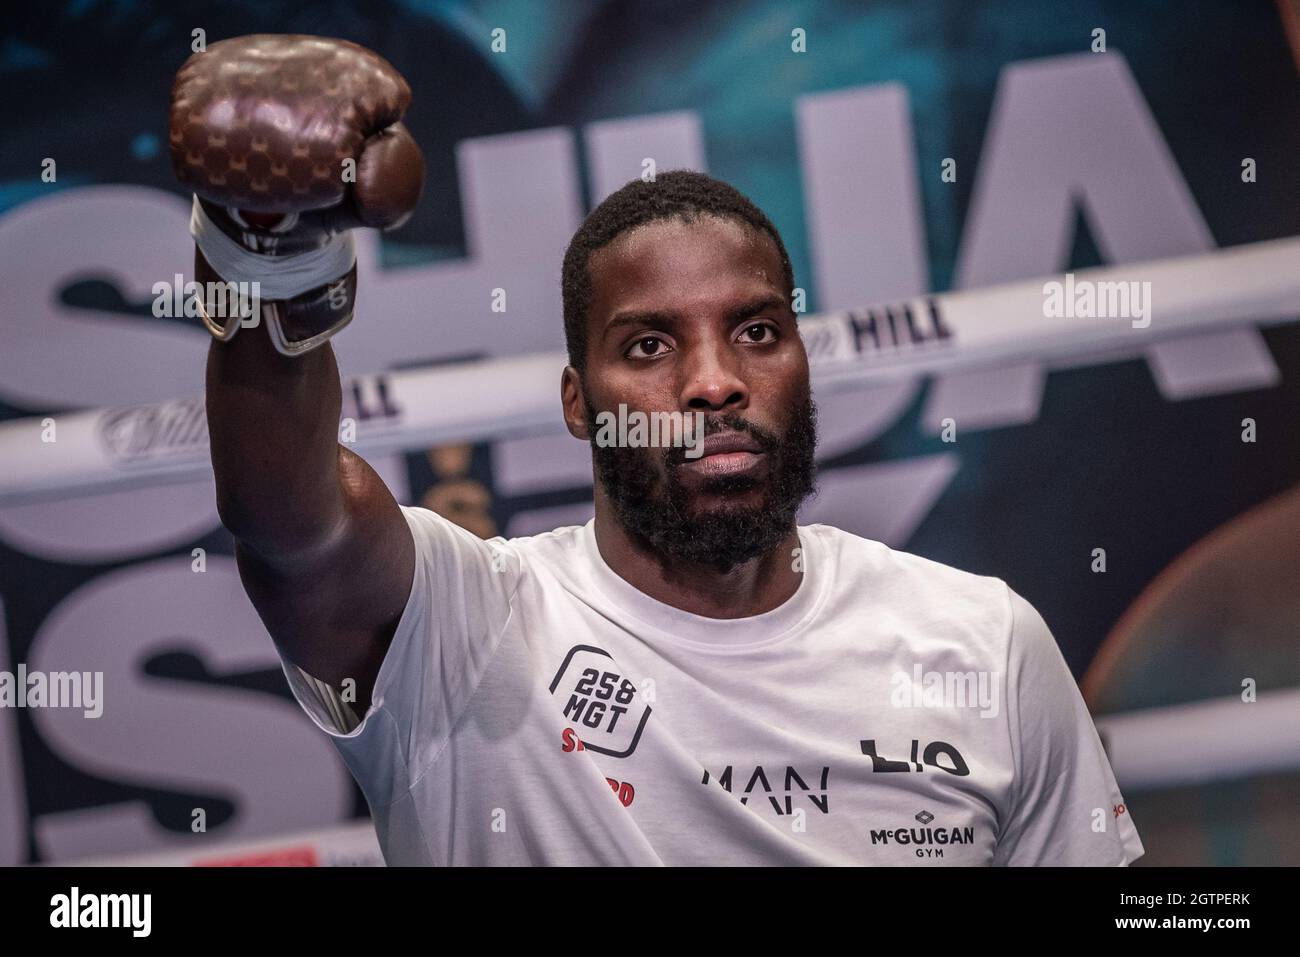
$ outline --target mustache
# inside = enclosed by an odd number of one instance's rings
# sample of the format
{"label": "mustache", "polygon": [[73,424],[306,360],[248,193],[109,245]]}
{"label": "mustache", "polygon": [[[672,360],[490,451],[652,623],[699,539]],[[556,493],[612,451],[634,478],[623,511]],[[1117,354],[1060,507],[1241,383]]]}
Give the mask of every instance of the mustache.
{"label": "mustache", "polygon": [[[697,441],[702,442],[704,438],[718,433],[737,432],[746,434],[754,440],[766,454],[774,452],[781,446],[780,437],[775,433],[744,418],[737,413],[731,412],[704,418],[703,434],[697,437]],[[691,450],[685,447],[674,447],[664,450],[665,461],[672,469],[681,466],[687,461],[686,452]]]}

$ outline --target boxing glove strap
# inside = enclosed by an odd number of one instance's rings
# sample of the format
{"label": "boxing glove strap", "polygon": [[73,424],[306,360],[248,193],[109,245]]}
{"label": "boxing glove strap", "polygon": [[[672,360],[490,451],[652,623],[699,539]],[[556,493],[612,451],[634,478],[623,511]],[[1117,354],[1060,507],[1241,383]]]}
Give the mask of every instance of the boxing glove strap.
{"label": "boxing glove strap", "polygon": [[255,253],[228,236],[210,219],[196,194],[193,198],[190,232],[208,262],[222,279],[232,282],[259,282],[260,298],[266,301],[287,300],[335,281],[348,272],[356,261],[355,243],[351,232],[340,233],[325,240],[319,248],[290,256],[277,256]]}

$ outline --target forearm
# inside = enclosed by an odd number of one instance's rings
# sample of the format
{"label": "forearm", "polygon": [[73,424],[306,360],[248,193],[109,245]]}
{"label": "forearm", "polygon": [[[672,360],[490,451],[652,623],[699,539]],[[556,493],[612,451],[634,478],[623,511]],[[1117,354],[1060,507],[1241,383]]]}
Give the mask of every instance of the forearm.
{"label": "forearm", "polygon": [[242,330],[227,342],[212,341],[206,371],[206,406],[219,512],[226,529],[266,559],[305,557],[337,534],[346,518],[340,481],[338,431],[341,402],[339,371],[330,343],[293,358],[277,353],[263,325]]}

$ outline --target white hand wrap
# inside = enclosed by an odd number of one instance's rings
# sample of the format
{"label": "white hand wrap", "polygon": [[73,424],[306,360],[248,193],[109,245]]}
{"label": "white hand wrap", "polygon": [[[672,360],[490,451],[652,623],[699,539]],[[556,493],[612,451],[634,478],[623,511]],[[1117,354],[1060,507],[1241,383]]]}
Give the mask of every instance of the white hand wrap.
{"label": "white hand wrap", "polygon": [[[196,194],[193,199],[190,232],[206,260],[222,279],[233,282],[259,282],[260,299],[268,301],[288,300],[337,280],[349,272],[356,260],[355,242],[350,231],[332,237],[318,249],[292,256],[277,257],[253,252],[229,237],[209,219]],[[293,225],[287,219],[281,228]]]}

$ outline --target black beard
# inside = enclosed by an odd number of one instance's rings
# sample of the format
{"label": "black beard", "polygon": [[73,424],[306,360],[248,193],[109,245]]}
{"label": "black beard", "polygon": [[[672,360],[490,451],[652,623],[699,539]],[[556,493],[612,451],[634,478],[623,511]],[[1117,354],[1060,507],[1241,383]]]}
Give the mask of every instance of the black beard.
{"label": "black beard", "polygon": [[[742,431],[752,437],[766,454],[768,466],[764,477],[725,476],[708,479],[702,489],[713,494],[732,495],[763,486],[766,492],[757,506],[737,506],[696,514],[690,508],[692,496],[679,480],[686,448],[623,448],[596,445],[597,415],[584,391],[587,422],[596,474],[625,532],[668,564],[686,564],[712,568],[725,573],[738,565],[767,554],[777,547],[795,526],[798,508],[815,489],[816,408],[807,389],[798,400],[784,436],[752,424],[735,412],[705,417],[705,435],[728,431]],[[661,485],[655,459],[660,458],[666,478]]]}

